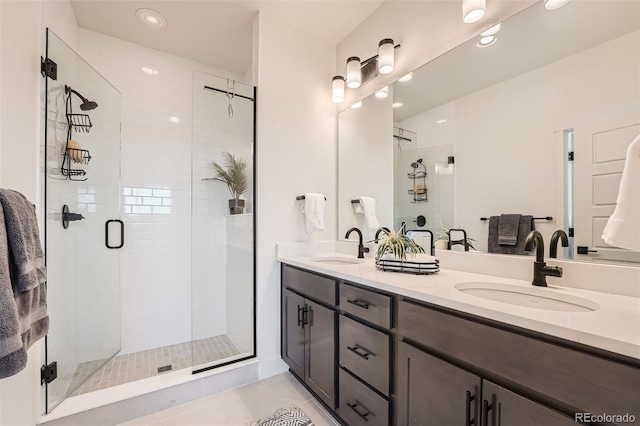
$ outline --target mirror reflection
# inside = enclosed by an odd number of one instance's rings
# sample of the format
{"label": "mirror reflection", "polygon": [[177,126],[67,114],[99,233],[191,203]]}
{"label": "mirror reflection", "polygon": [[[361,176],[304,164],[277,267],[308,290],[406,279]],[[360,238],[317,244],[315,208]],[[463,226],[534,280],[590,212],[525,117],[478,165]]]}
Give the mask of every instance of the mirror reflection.
{"label": "mirror reflection", "polygon": [[[480,35],[438,58],[390,86],[392,101],[368,97],[359,109],[348,108],[339,114],[339,234],[351,226],[367,226],[350,207],[348,197],[374,196],[380,225],[398,229],[404,221],[408,229],[429,230],[438,235],[451,228],[463,228],[477,251],[524,254],[512,246],[503,251],[493,243],[501,214],[522,214],[511,224],[522,231],[529,225],[541,232],[547,243],[556,229],[566,230],[571,246],[558,250],[560,257],[583,260],[639,262],[640,254],[609,246],[601,239],[602,230],[615,206],[626,149],[640,131],[640,3],[635,1],[575,1],[553,12],[537,3],[502,23],[490,44],[483,46]],[[365,167],[368,178],[354,178],[353,163]]]}

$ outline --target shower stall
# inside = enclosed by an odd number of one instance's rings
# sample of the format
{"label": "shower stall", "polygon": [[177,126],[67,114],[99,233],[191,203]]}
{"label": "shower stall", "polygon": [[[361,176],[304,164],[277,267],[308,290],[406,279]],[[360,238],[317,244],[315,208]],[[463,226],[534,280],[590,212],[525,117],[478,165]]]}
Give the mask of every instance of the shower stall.
{"label": "shower stall", "polygon": [[[46,210],[45,245],[48,274],[48,308],[51,320],[42,379],[46,386],[46,413],[66,399],[179,370],[194,374],[255,356],[255,148],[255,87],[195,70],[180,82],[184,92],[158,100],[157,87],[133,73],[119,83],[122,73],[114,72],[108,81],[51,31],[47,31],[47,59],[42,61],[45,78],[43,165]],[[234,160],[235,193],[222,181],[230,158]],[[139,77],[138,84],[128,84]]]}

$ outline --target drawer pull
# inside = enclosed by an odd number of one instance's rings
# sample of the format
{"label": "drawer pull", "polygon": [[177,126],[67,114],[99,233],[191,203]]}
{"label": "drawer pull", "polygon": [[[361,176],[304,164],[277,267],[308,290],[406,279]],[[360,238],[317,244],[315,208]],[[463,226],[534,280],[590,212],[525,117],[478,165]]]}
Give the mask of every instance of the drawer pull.
{"label": "drawer pull", "polygon": [[492,408],[493,407],[487,400],[483,400],[483,404],[482,408],[483,414],[483,425],[485,426],[489,426],[488,418],[489,416],[489,412]]}
{"label": "drawer pull", "polygon": [[368,418],[367,417],[370,413],[368,412],[362,413],[356,408],[360,404],[356,403],[356,404],[347,403],[347,406],[352,410],[360,417],[366,422],[368,422]]}
{"label": "drawer pull", "polygon": [[[353,346],[355,347],[351,347],[347,346],[347,349],[351,351],[361,357],[367,360],[368,360],[370,355],[376,356],[371,353],[368,352],[363,348],[358,345]],[[364,353],[359,352],[358,350],[362,350]]]}
{"label": "drawer pull", "polygon": [[306,305],[302,307],[298,304],[298,312],[297,325],[302,327],[302,329],[304,329],[306,324],[309,324],[308,318],[308,314],[311,309],[310,306],[308,309]]}
{"label": "drawer pull", "polygon": [[475,418],[471,420],[471,403],[475,400],[475,396],[476,395],[472,396],[470,391],[466,391],[466,426],[470,426],[475,424]]}
{"label": "drawer pull", "polygon": [[347,302],[357,306],[365,309],[369,309],[369,304],[365,302],[362,302],[356,299],[354,300],[347,300]]}

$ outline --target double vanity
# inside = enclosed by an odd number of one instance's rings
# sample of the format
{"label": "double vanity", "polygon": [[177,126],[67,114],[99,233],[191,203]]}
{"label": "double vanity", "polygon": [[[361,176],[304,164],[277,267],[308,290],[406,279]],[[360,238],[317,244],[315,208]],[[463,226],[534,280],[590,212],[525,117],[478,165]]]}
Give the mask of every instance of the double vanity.
{"label": "double vanity", "polygon": [[387,272],[376,269],[372,258],[358,259],[353,255],[307,251],[302,255],[288,249],[279,251],[282,273],[282,356],[292,372],[343,423],[349,425],[429,425],[502,426],[600,424],[628,424],[631,418],[640,423],[640,299],[633,297],[557,286],[558,281],[550,282],[548,288],[534,287],[527,281],[449,269],[441,259],[441,272],[424,276]]}

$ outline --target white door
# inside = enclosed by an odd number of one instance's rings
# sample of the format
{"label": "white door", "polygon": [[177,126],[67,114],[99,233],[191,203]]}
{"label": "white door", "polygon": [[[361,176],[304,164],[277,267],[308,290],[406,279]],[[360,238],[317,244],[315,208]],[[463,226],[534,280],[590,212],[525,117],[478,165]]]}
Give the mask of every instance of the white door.
{"label": "white door", "polygon": [[583,260],[593,259],[632,262],[640,262],[640,253],[607,245],[601,237],[603,229],[615,207],[627,149],[630,144],[640,133],[640,109],[637,102],[618,106],[613,113],[595,118],[581,120],[574,128],[574,195],[575,207],[574,226],[575,230],[574,243],[574,259]]}

